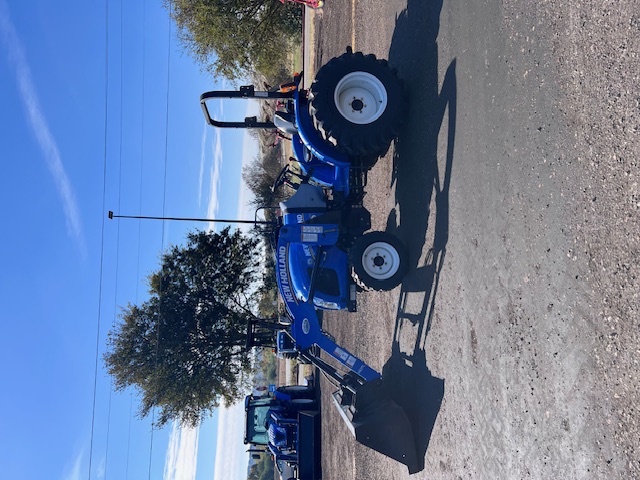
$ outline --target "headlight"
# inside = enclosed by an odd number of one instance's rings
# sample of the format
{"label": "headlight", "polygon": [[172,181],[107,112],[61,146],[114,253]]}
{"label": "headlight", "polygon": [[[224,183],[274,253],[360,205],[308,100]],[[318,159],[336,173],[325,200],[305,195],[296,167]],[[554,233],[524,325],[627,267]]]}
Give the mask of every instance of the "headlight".
{"label": "headlight", "polygon": [[332,310],[340,310],[340,306],[335,302],[331,302],[325,301],[317,297],[314,297],[314,302],[315,306],[316,306],[323,309]]}

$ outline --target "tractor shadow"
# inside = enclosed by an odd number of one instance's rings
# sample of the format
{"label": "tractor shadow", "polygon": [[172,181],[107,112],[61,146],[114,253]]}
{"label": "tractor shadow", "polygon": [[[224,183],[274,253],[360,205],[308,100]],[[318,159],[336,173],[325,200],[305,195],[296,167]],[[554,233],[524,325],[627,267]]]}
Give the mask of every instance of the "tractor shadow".
{"label": "tractor shadow", "polygon": [[[406,8],[397,19],[389,55],[389,63],[397,69],[404,81],[410,103],[410,110],[407,125],[396,142],[391,186],[395,185],[396,206],[389,214],[387,230],[398,236],[406,246],[409,259],[409,272],[402,285],[398,304],[391,356],[383,368],[383,375],[394,400],[404,409],[412,425],[420,470],[424,469],[426,452],[445,392],[445,380],[433,376],[428,366],[425,345],[433,321],[440,276],[444,264],[449,233],[449,191],[451,179],[455,138],[457,94],[456,65],[455,59],[449,64],[440,87],[439,81],[437,37],[442,0],[431,1],[409,0]],[[424,255],[424,245],[430,246]],[[438,153],[439,144],[443,151]]]}

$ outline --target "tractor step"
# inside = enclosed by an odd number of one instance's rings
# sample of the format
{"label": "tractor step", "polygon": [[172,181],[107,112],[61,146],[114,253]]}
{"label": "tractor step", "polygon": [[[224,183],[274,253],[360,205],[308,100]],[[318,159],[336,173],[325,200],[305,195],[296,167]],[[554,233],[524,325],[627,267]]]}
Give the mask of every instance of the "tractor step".
{"label": "tractor step", "polygon": [[348,311],[351,312],[357,312],[357,287],[355,283],[350,283],[349,286],[349,292]]}

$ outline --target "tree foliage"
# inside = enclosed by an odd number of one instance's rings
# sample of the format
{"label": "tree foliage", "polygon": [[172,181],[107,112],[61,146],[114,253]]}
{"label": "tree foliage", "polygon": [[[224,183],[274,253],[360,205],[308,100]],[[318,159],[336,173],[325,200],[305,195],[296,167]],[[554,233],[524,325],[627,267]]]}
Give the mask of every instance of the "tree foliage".
{"label": "tree foliage", "polygon": [[254,464],[251,467],[248,473],[247,480],[273,480],[275,471],[275,466],[273,460],[270,456],[264,455]]}
{"label": "tree foliage", "polygon": [[292,38],[300,38],[302,25],[300,5],[283,4],[276,0],[170,0],[165,0],[165,7],[169,8],[178,28],[178,36],[190,54],[216,76],[221,75],[232,80],[239,78],[253,71],[258,71],[269,77],[276,76],[284,63]]}
{"label": "tree foliage", "polygon": [[273,184],[282,168],[280,148],[276,147],[265,150],[260,157],[255,159],[250,163],[243,167],[242,177],[245,183],[254,196],[251,202],[252,206],[257,207],[266,207],[277,206],[280,201],[290,196],[290,192],[285,192],[282,188],[275,192],[271,190]]}
{"label": "tree foliage", "polygon": [[116,389],[120,390],[133,386],[142,394],[140,416],[145,416],[155,407],[160,409],[157,424],[162,426],[170,420],[178,420],[187,425],[195,426],[215,407],[222,403],[229,405],[241,398],[246,387],[244,377],[250,370],[250,361],[244,349],[247,319],[253,317],[254,300],[251,294],[260,278],[257,240],[226,228],[219,233],[195,232],[188,234],[186,246],[172,248],[162,256],[160,269],[149,276],[150,298],[139,306],[129,304],[120,315],[121,322],[109,334],[107,351],[104,357],[108,372],[113,376]]}

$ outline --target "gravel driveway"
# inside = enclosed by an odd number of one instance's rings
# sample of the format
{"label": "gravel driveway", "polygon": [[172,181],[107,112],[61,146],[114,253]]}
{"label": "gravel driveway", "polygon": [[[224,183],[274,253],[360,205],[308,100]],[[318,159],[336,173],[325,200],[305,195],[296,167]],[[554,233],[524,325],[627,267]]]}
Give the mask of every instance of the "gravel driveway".
{"label": "gravel driveway", "polygon": [[[383,373],[395,397],[411,417],[419,456],[424,458],[423,470],[409,478],[519,479],[524,478],[640,478],[639,380],[640,340],[640,197],[638,161],[640,148],[640,2],[628,0],[473,1],[469,2],[410,0],[327,2],[322,12],[310,18],[316,42],[313,51],[316,67],[350,46],[388,59],[405,81],[411,100],[407,126],[390,152],[371,170],[366,204],[372,213],[374,229],[394,231],[409,248],[412,268],[402,286],[391,292],[361,295],[358,314],[325,314],[325,328],[343,345]],[[328,398],[333,387],[323,380],[323,467],[325,479],[409,479],[406,467],[354,442]]]}

